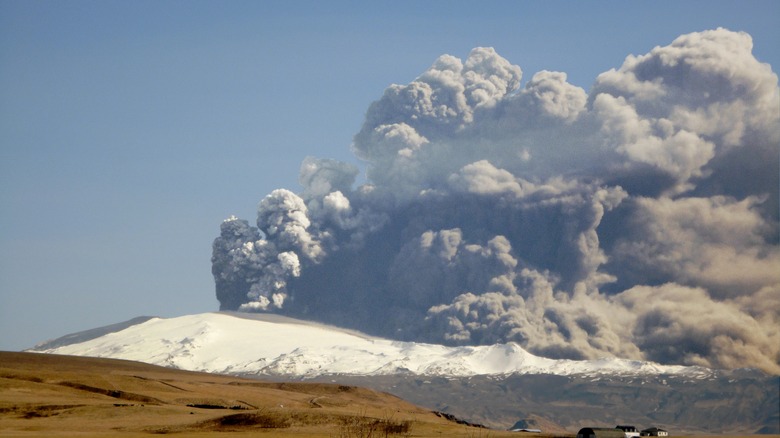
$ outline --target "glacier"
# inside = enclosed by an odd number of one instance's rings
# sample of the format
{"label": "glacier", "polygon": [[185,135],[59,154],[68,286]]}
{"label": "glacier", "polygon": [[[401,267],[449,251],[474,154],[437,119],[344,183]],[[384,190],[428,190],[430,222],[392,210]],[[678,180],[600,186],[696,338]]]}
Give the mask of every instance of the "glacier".
{"label": "glacier", "polygon": [[340,328],[275,315],[237,312],[215,312],[168,318],[152,318],[138,324],[88,340],[49,348],[44,344],[28,351],[44,353],[124,359],[186,370],[225,374],[312,378],[325,375],[375,376],[380,375],[463,376],[526,374],[579,375],[682,375],[694,378],[708,378],[714,371],[706,368],[659,364],[652,362],[612,358],[593,360],[559,360],[535,356],[515,343],[475,346],[451,347],[432,344],[394,341]]}

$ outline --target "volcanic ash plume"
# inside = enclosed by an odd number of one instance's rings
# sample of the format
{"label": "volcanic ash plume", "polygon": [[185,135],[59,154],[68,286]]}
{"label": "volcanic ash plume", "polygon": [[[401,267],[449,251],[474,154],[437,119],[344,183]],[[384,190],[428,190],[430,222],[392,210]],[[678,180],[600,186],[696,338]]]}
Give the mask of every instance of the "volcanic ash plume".
{"label": "volcanic ash plume", "polygon": [[610,356],[724,368],[755,367],[780,374],[780,225],[778,209],[780,178],[780,92],[776,73],[753,57],[751,36],[722,29],[685,35],[642,56],[628,56],[620,67],[598,75],[590,93],[567,82],[566,73],[540,71],[522,85],[522,70],[489,48],[475,48],[464,61],[446,54],[409,85],[391,85],[369,109],[351,148],[365,163],[366,183],[356,187],[357,167],[330,159],[305,158],[301,167],[301,193],[276,189],[259,203],[256,227],[233,216],[225,221],[213,248],[213,272],[222,309],[276,312],[330,323],[392,338],[458,345],[517,342],[532,353],[558,358],[594,358]]}

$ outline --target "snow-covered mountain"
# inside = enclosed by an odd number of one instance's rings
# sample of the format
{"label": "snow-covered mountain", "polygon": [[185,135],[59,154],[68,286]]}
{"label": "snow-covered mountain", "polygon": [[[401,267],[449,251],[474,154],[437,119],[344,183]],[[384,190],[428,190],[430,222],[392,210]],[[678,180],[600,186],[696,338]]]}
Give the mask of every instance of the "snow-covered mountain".
{"label": "snow-covered mountain", "polygon": [[525,374],[551,374],[560,375],[593,374],[647,375],[672,374],[700,378],[709,377],[712,371],[704,368],[660,365],[655,363],[612,358],[582,361],[548,359],[532,355],[514,343],[485,346],[451,347],[430,344],[393,341],[369,336],[356,332],[275,315],[221,312],[200,314],[171,318],[152,318],[128,327],[117,326],[119,330],[96,336],[67,335],[68,340],[76,342],[62,345],[61,339],[39,345],[31,351],[61,354],[126,359],[189,370],[228,374],[248,374],[310,377],[335,374],[368,376],[402,374],[437,376],[459,376]]}

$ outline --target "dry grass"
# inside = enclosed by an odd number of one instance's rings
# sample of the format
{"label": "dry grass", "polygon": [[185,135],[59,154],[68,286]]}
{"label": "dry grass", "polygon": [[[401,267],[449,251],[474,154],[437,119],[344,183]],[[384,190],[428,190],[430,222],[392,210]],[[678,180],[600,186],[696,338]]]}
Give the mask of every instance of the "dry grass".
{"label": "dry grass", "polygon": [[146,436],[160,434],[187,436],[227,436],[252,434],[261,436],[358,438],[369,437],[518,437],[516,433],[478,429],[457,424],[391,395],[353,386],[315,383],[275,383],[175,370],[126,361],[25,353],[0,353],[0,436]]}
{"label": "dry grass", "polygon": [[175,370],[127,361],[25,353],[0,352],[0,437],[73,436],[94,437],[115,436],[132,437],[164,434],[185,437],[239,436],[341,438],[431,437],[495,438],[528,436],[549,438],[553,435],[515,433],[470,427],[461,425],[388,394],[353,386],[315,383],[275,383],[225,376]]}

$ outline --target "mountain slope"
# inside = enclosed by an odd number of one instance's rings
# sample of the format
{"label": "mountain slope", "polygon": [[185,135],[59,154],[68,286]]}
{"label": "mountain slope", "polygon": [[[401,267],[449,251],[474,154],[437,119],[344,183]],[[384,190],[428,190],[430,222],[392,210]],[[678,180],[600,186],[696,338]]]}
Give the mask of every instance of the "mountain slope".
{"label": "mountain slope", "polygon": [[127,359],[182,369],[227,374],[245,374],[308,377],[336,374],[351,375],[380,375],[409,374],[435,376],[462,376],[518,374],[623,374],[636,375],[678,374],[703,379],[712,374],[710,370],[696,367],[666,366],[653,363],[611,358],[589,361],[555,360],[532,355],[516,344],[501,344],[488,346],[448,347],[439,345],[391,341],[336,328],[277,316],[239,313],[207,313],[166,319],[156,318],[85,341],[50,348],[46,343],[33,351],[60,354]]}
{"label": "mountain slope", "polygon": [[[655,426],[663,428],[675,436],[767,433],[780,434],[780,377],[767,375],[760,372],[740,370],[732,372],[718,372],[714,378],[698,379],[675,375],[637,376],[580,375],[562,376],[535,374],[498,376],[444,377],[397,376],[339,376],[338,381],[343,384],[365,386],[376,390],[389,392],[418,405],[453,414],[468,421],[502,429],[508,428],[521,419],[542,418],[573,434],[584,426],[613,427],[617,424],[629,424],[644,428]],[[314,381],[330,382],[332,378],[319,378]],[[546,432],[554,431],[548,426],[541,428]]]}
{"label": "mountain slope", "polygon": [[70,334],[51,340],[39,343],[33,349],[42,351],[49,350],[68,345],[85,342],[108,334],[120,331],[132,326],[146,322],[155,317],[147,316],[140,316],[130,320],[102,327],[82,331]]}

